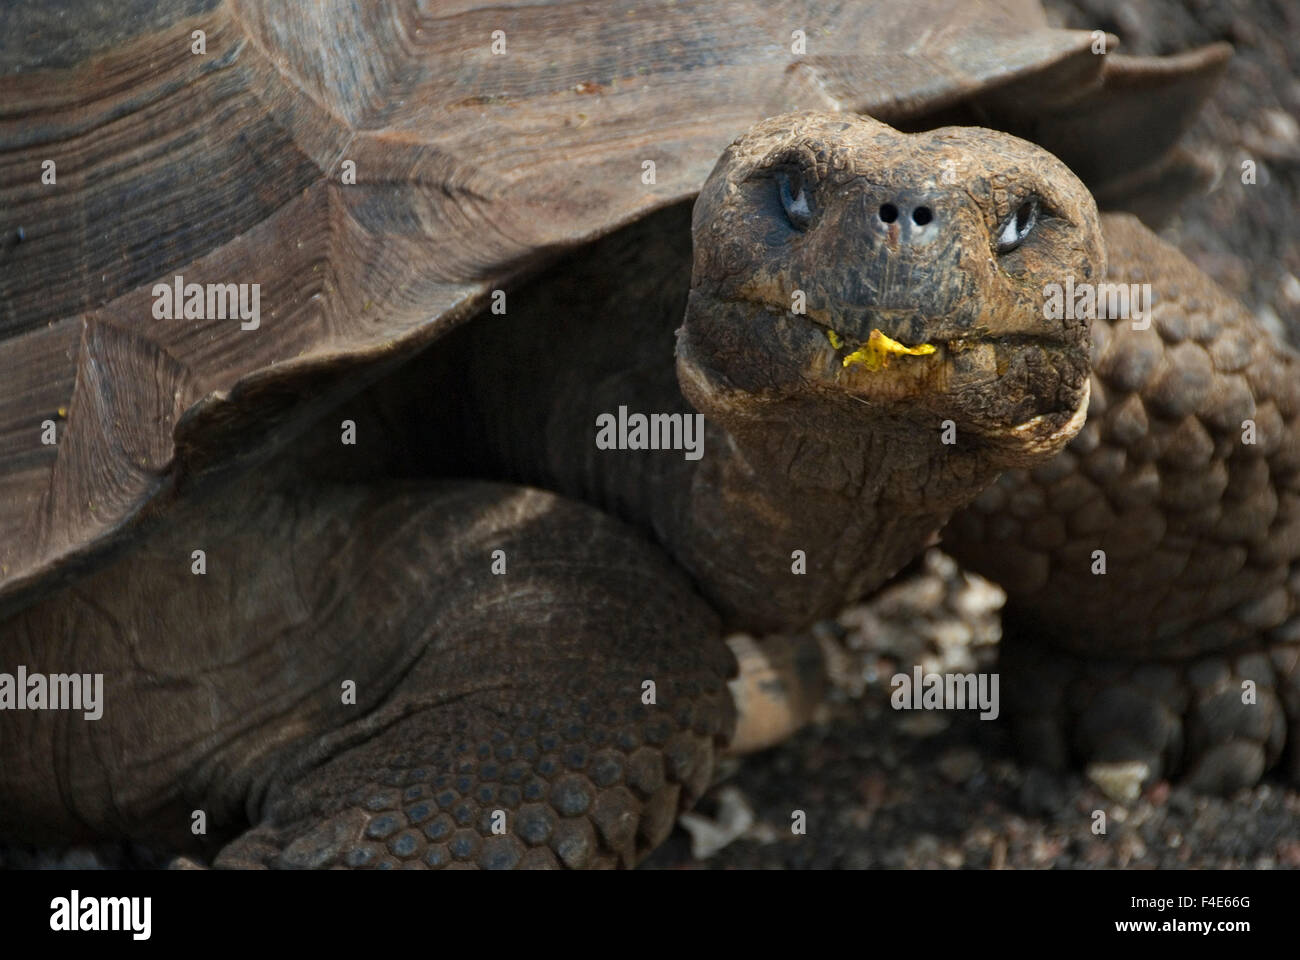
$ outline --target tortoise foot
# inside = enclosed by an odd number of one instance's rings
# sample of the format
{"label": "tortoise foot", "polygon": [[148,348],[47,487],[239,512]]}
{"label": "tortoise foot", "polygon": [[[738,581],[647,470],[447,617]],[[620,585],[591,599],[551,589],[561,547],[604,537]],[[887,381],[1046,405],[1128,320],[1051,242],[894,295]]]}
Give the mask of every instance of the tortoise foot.
{"label": "tortoise foot", "polygon": [[[426,650],[374,713],[299,745],[255,788],[250,804],[261,820],[217,856],[217,867],[326,868],[585,868],[634,866],[667,837],[681,811],[690,807],[710,783],[716,756],[733,731],[735,710],[726,684],[736,662],[718,634],[716,618],[664,556],[621,523],[583,504],[516,486],[467,484],[419,515],[444,550],[444,566],[417,574],[450,590],[446,602],[423,606],[420,625],[375,620],[372,628],[414,630]],[[486,573],[494,549],[510,559],[499,577]]]}
{"label": "tortoise foot", "polygon": [[1006,640],[1002,655],[1002,687],[1018,745],[1027,761],[1052,767],[1139,764],[1130,775],[1144,783],[1163,778],[1179,780],[1200,791],[1224,794],[1255,784],[1267,771],[1277,768],[1290,781],[1300,781],[1300,759],[1295,745],[1300,741],[1300,644],[1280,643],[1245,653],[1207,655],[1188,660],[1143,662],[1087,659],[1047,648],[1030,638]]}

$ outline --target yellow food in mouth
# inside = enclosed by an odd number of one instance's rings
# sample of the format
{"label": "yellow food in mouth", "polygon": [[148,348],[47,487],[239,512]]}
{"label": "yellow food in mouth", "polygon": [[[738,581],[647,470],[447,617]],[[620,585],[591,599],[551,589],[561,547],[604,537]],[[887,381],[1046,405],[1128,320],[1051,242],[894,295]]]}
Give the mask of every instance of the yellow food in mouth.
{"label": "yellow food in mouth", "polygon": [[[873,329],[866,344],[860,346],[842,359],[842,367],[847,368],[855,364],[863,364],[869,372],[887,367],[891,355],[923,356],[933,354],[937,348],[931,344],[922,344],[915,347],[909,347],[889,337],[877,329]],[[833,348],[838,349],[842,346],[841,338],[832,329],[825,332]]]}

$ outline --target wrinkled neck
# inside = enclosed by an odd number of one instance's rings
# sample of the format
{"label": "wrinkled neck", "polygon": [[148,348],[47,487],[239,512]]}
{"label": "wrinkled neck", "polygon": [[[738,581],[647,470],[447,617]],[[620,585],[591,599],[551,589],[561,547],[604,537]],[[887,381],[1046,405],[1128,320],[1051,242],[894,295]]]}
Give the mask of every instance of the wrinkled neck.
{"label": "wrinkled neck", "polygon": [[684,488],[658,502],[671,510],[667,524],[657,524],[668,547],[733,629],[779,630],[803,627],[878,588],[930,542],[954,511],[995,478],[998,471],[965,451],[941,443],[938,434],[898,428],[867,430],[839,438],[771,425],[749,425],[734,434],[711,422],[704,455]]}

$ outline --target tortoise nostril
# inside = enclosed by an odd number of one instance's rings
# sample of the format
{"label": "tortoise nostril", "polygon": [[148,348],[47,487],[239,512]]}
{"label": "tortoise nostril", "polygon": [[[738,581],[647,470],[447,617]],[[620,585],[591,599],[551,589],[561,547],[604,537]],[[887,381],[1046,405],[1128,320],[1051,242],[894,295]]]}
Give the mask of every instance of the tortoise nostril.
{"label": "tortoise nostril", "polygon": [[923,226],[931,222],[933,218],[932,212],[930,208],[926,206],[919,206],[913,211],[912,218],[915,224],[919,226]]}
{"label": "tortoise nostril", "polygon": [[896,206],[891,203],[884,203],[879,210],[879,216],[882,222],[887,223],[892,223],[896,221],[898,217],[898,210]]}

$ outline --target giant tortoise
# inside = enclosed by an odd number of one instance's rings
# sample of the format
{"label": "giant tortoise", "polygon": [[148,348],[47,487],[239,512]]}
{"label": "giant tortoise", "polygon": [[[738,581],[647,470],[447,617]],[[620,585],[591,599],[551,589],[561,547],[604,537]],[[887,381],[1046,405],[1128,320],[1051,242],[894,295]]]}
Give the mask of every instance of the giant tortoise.
{"label": "giant tortoise", "polygon": [[1297,359],[1148,228],[1201,174],[1175,143],[1226,60],[1221,46],[1163,59],[1122,58],[1106,34],[1051,30],[1034,1],[555,3],[60,0],[9,6],[0,25],[0,837],[42,841],[132,837],[216,866],[630,866],[645,857],[709,783],[716,759],[738,736],[727,630],[796,631],[875,591],[943,530],[949,549],[1010,593],[1003,690],[1029,756],[1050,765],[1134,759],[1211,791],[1254,781],[1296,741],[1300,443]]}

